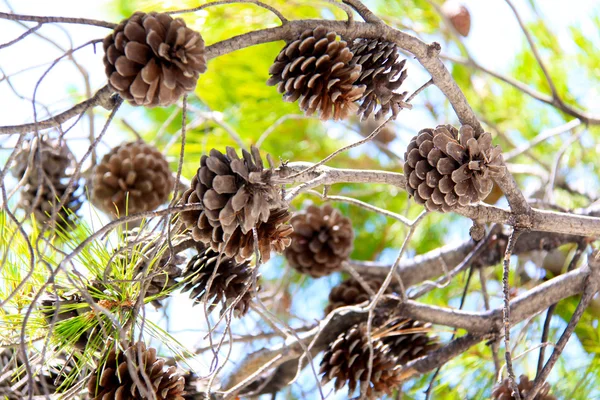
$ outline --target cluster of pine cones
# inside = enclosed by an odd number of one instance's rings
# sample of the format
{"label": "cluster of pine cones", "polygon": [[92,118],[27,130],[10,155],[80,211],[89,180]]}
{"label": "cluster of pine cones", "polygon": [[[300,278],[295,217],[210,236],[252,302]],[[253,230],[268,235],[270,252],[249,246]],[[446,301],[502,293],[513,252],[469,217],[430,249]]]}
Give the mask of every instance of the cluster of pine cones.
{"label": "cluster of pine cones", "polygon": [[[196,243],[197,252],[182,269],[183,258],[166,251],[155,261],[142,258],[133,268],[135,281],[149,277],[146,293],[157,307],[169,291],[180,288],[198,303],[205,303],[209,312],[219,304],[239,317],[247,313],[258,284],[258,264],[269,259],[272,251],[283,253],[291,267],[316,279],[342,270],[353,249],[354,234],[351,221],[328,203],[320,207],[313,205],[292,215],[275,180],[272,159],[266,167],[257,147],[240,153],[228,146],[223,153],[215,148],[201,158],[199,168],[178,204],[189,208],[179,214],[180,225]],[[306,115],[318,114],[321,119],[344,119],[354,115],[374,122],[390,115],[395,118],[405,105],[406,92],[397,92],[408,75],[396,44],[374,39],[355,39],[349,42],[321,26],[303,32],[298,38],[287,43],[270,67],[268,85],[275,85],[286,101],[297,102]],[[120,23],[104,41],[104,64],[110,87],[131,104],[150,107],[174,105],[184,93],[194,90],[199,75],[207,70],[203,37],[167,13],[137,13]],[[477,134],[470,126],[441,125],[434,129],[422,129],[410,142],[405,154],[404,174],[408,193],[429,210],[447,212],[484,199],[492,189],[494,179],[506,173],[499,146],[493,147],[490,133]],[[364,384],[369,398],[391,393],[401,380],[399,367],[440,347],[436,337],[430,334],[431,325],[393,315],[376,315],[372,327],[360,322],[338,336],[328,347],[321,363],[322,383],[334,380],[337,391],[347,384],[351,393]],[[176,185],[167,160],[157,148],[140,140],[115,146],[94,168],[89,182],[91,203],[113,218],[134,213],[153,211],[168,201]],[[66,229],[81,205],[80,182],[74,178],[75,159],[63,141],[44,138],[27,142],[17,156],[13,175],[23,183],[20,206],[34,214],[38,223],[55,222]],[[185,399],[186,378],[155,355],[157,351],[137,342],[122,349],[115,343],[102,367],[92,373],[87,388],[91,399],[144,398],[150,389],[158,399]],[[383,286],[377,278],[350,279],[331,289],[326,314],[342,307],[365,303]],[[90,311],[66,306],[85,302],[80,296],[63,294],[42,300],[48,322],[58,323]],[[159,252],[156,241],[129,233],[141,255]],[[84,332],[73,341],[74,346],[83,350],[92,333]],[[494,392],[495,398],[508,398],[501,385]],[[395,293],[392,284],[384,294]],[[151,387],[138,386],[149,379]],[[255,267],[249,260],[258,255]],[[107,287],[96,284],[97,291]]]}

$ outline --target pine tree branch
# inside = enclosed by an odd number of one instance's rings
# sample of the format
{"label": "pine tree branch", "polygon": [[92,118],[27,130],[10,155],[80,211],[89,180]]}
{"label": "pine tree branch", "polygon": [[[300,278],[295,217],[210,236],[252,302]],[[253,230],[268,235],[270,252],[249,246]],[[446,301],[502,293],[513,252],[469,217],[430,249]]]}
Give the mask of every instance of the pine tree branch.
{"label": "pine tree branch", "polygon": [[114,29],[118,24],[105,21],[83,18],[55,17],[57,16],[39,16],[23,15],[10,13],[0,12],[0,19],[16,21],[37,22],[41,24],[54,23],[81,24],[102,27],[110,29]]}

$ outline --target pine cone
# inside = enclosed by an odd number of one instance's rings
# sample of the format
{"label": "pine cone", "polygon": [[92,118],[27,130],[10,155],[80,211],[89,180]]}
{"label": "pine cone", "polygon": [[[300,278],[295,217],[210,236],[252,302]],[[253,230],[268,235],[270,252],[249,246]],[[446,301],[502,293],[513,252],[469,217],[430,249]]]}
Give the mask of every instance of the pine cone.
{"label": "pine cone", "polygon": [[[11,170],[12,175],[18,180],[22,179],[29,165],[30,157],[32,157],[32,168],[29,179],[31,183],[39,183],[38,170],[38,166],[40,166],[45,176],[51,181],[57,181],[64,177],[67,170],[72,167],[74,160],[73,155],[64,141],[44,137],[39,141],[36,139],[26,141],[16,155],[13,167]],[[34,150],[34,154],[30,153]]]}
{"label": "pine cone", "polygon": [[467,8],[458,0],[447,0],[442,6],[442,14],[448,19],[459,34],[465,37],[469,34],[471,22],[470,14]]}
{"label": "pine cone", "polygon": [[[172,258],[165,241],[161,240],[161,236],[157,234],[149,234],[142,232],[137,228],[124,232],[125,241],[128,242],[127,249],[120,250],[117,256],[136,261],[133,279],[137,281],[143,279],[150,280],[145,292],[145,297],[156,296],[160,293],[169,292],[179,283],[175,280],[181,276],[182,271],[179,266],[185,262],[186,258],[175,253]],[[163,294],[152,300],[152,304],[157,308],[163,307],[160,300],[165,299],[169,294]],[[183,240],[183,238],[171,238],[172,245],[175,246]]]}
{"label": "pine cone", "polygon": [[[393,127],[391,123],[387,123],[384,127],[381,128],[379,132],[374,138],[374,140],[382,144],[386,145],[390,143],[396,139],[396,134]],[[361,136],[366,137],[370,135],[383,121],[377,121],[372,117],[367,118],[359,124],[359,132]]]}
{"label": "pine cone", "polygon": [[[191,187],[183,195],[182,202],[186,204],[199,202],[204,206],[203,210],[181,212],[180,216],[195,240],[211,246],[214,251],[224,251],[227,256],[237,258],[239,262],[253,254],[253,248],[246,248],[246,244],[253,241],[251,228],[262,226],[259,238],[263,259],[268,260],[271,246],[264,242],[265,238],[272,234],[285,235],[287,230],[278,226],[288,221],[282,215],[287,207],[282,201],[280,189],[270,181],[274,169],[269,156],[270,169],[265,169],[258,149],[252,146],[251,153],[243,150],[241,159],[233,148],[227,146],[226,155],[215,149],[211,150],[209,156],[202,156],[201,165],[191,183]],[[269,218],[275,209],[280,210],[276,218]],[[276,249],[282,247],[275,244]]]}
{"label": "pine cone", "polygon": [[[51,226],[57,226],[64,230],[70,230],[74,226],[73,221],[76,217],[77,211],[81,208],[83,200],[83,192],[79,181],[75,181],[63,204],[59,204],[66,192],[75,166],[75,158],[65,143],[57,140],[43,138],[38,143],[37,139],[26,142],[16,156],[12,174],[19,180],[23,179],[29,164],[30,157],[32,157],[32,168],[29,172],[20,191],[20,198],[18,206],[27,213],[33,213],[36,221],[39,225],[47,224]],[[38,168],[41,167],[42,176]],[[36,151],[31,154],[32,150]]]}
{"label": "pine cone", "polygon": [[310,205],[305,211],[295,214],[291,221],[294,231],[291,235],[292,243],[285,252],[289,264],[300,272],[307,274],[315,278],[327,275],[342,269],[342,263],[347,260],[352,250],[354,235],[350,219],[345,217],[328,203],[322,207]]}
{"label": "pine cone", "polygon": [[394,120],[403,106],[407,92],[396,93],[408,75],[404,67],[407,60],[399,60],[400,56],[398,46],[394,43],[373,39],[356,39],[351,46],[351,50],[354,55],[352,62],[362,66],[362,72],[356,83],[366,85],[366,90],[358,101],[362,104],[357,111],[362,120],[367,118],[380,106],[374,117],[377,120],[382,119],[391,112]]}
{"label": "pine cone", "polygon": [[[495,386],[492,392],[492,399],[497,400],[511,400],[516,398],[512,396],[512,389],[510,388],[509,379],[505,378],[502,383]],[[524,399],[533,387],[534,382],[529,380],[528,376],[521,375],[519,379],[518,388],[521,399]],[[557,398],[549,393],[550,389],[550,385],[546,382],[545,382],[536,396],[534,400],[556,400]]]}
{"label": "pine cone", "polygon": [[451,211],[459,207],[482,200],[489,194],[493,186],[492,178],[503,176],[506,171],[499,146],[492,146],[491,133],[485,132],[476,138],[472,128],[467,125],[462,126],[459,131],[450,125],[441,125],[433,129],[423,129],[409,143],[405,156],[404,172],[407,182],[407,192],[414,197],[416,202],[424,205],[429,211]]}
{"label": "pine cone", "polygon": [[405,364],[413,360],[424,356],[440,347],[437,337],[428,335],[431,330],[431,324],[399,317],[386,318],[384,323],[380,323],[377,319],[381,320],[381,317],[374,320],[378,325],[374,331],[374,335],[379,336],[381,341],[390,348],[391,353],[397,358],[397,363],[401,365]]}
{"label": "pine cone", "polygon": [[[327,347],[320,365],[320,372],[323,376],[321,382],[325,384],[335,378],[335,390],[339,390],[348,382],[350,398],[356,387],[366,380],[368,375],[368,362],[370,357],[369,342],[366,323],[352,326],[347,332],[340,334],[336,340]],[[389,347],[380,340],[374,338],[372,342],[373,350],[372,370],[366,394],[368,398],[377,398],[385,393],[390,394],[394,388],[398,386],[401,380],[395,358],[391,353]]]}
{"label": "pine cone", "polygon": [[59,182],[43,184],[42,185],[27,183],[21,188],[20,199],[18,206],[27,212],[33,212],[35,219],[38,224],[48,224],[51,226],[57,226],[61,229],[66,230],[71,230],[75,227],[74,222],[76,215],[83,203],[83,191],[78,181],[74,183],[73,187],[67,196],[64,204],[59,203],[67,191],[69,178],[67,176],[63,181]]}
{"label": "pine cone", "polygon": [[156,148],[140,141],[123,144],[112,149],[94,169],[93,174],[92,203],[103,211],[114,216],[154,210],[159,206],[167,201],[174,184],[167,160]]}
{"label": "pine cone", "polygon": [[200,34],[187,27],[183,19],[179,18],[174,19],[166,13],[148,13],[136,12],[130,18],[123,20],[103,42],[105,71],[111,87],[132,105],[157,106],[168,106],[176,103],[181,95],[195,89],[199,74],[206,71],[205,49],[204,42]]}
{"label": "pine cone", "polygon": [[361,67],[353,61],[353,54],[344,40],[336,40],[337,36],[336,32],[328,32],[326,28],[320,26],[312,30],[305,30],[298,39],[289,43],[282,49],[269,70],[270,78],[266,84],[270,86],[277,85],[278,92],[284,94],[284,100],[288,102],[299,100],[299,107],[309,116],[317,112],[323,121],[332,118],[335,120],[344,119],[350,114],[355,113],[358,108],[354,102],[362,96],[366,88],[364,85],[355,84],[361,73]]}
{"label": "pine cone", "polygon": [[[384,279],[376,277],[364,277],[361,282],[351,277],[331,289],[329,296],[329,303],[324,311],[326,315],[337,308],[360,304],[370,299],[370,296],[363,286],[365,283],[375,293],[379,290],[384,280]],[[394,292],[391,284],[386,288],[385,293],[390,294]]]}
{"label": "pine cone", "polygon": [[[266,223],[259,222],[256,228],[258,240],[258,247],[262,262],[269,261],[271,250],[281,254],[291,243],[290,235],[292,234],[293,230],[292,226],[288,224],[292,214],[285,208],[273,209]],[[244,235],[239,227],[234,232],[226,243],[223,251],[227,255],[233,256],[237,262],[242,262],[252,257],[254,253],[254,236],[251,230]]]}
{"label": "pine cone", "polygon": [[52,326],[54,335],[59,337],[64,340],[69,340],[78,350],[84,350],[91,338],[92,331],[72,333],[67,334],[61,331],[59,326],[62,322],[79,316],[85,314],[92,309],[88,306],[82,304],[87,304],[84,298],[75,292],[70,292],[59,294],[58,295],[52,292],[48,292],[42,298],[40,303],[42,308],[41,311],[45,315],[47,323]]}
{"label": "pine cone", "polygon": [[[93,372],[87,386],[91,400],[138,400],[152,398],[154,396],[146,396],[145,393],[149,390],[146,378],[152,385],[152,389],[157,400],[184,400],[184,378],[176,373],[176,366],[171,366],[165,370],[165,360],[156,357],[156,350],[152,348],[146,349],[145,343],[139,342],[130,347],[124,352],[116,353],[114,347],[110,352],[105,364]],[[128,364],[132,364],[136,372],[137,378],[143,384],[142,388],[138,387],[131,376]],[[142,362],[140,364],[140,353]]]}
{"label": "pine cone", "polygon": [[213,310],[220,301],[224,304],[221,312],[225,312],[230,305],[237,301],[233,308],[235,316],[240,317],[246,314],[253,296],[253,270],[248,261],[237,263],[234,259],[218,253],[208,247],[191,258],[183,272],[184,284],[182,292],[191,291],[190,298],[198,302],[208,303],[208,313]]}

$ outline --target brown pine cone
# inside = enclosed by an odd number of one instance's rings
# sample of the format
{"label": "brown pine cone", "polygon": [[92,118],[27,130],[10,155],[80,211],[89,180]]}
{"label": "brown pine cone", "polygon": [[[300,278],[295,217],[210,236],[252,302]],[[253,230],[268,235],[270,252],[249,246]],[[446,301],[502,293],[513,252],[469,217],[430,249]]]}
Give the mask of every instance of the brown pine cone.
{"label": "brown pine cone", "polygon": [[235,316],[240,317],[246,314],[248,310],[253,297],[253,270],[248,261],[237,263],[234,259],[218,253],[208,247],[191,258],[183,272],[184,284],[182,292],[191,291],[190,296],[197,303],[208,303],[208,312],[212,312],[220,301],[223,305],[222,312],[225,312],[230,305],[237,301],[233,308]]}
{"label": "brown pine cone", "polygon": [[80,331],[67,335],[63,332],[58,333],[65,330],[60,328],[61,322],[84,315],[91,310],[84,298],[79,294],[75,292],[69,292],[58,294],[52,292],[48,292],[41,298],[41,312],[45,315],[47,323],[52,326],[55,336],[68,341],[79,350],[83,350],[91,339],[92,331],[88,331],[82,332]]}
{"label": "brown pine cone", "polygon": [[347,260],[353,248],[353,241],[354,235],[350,219],[344,216],[329,204],[326,204],[322,207],[311,205],[305,211],[295,214],[290,221],[294,231],[291,235],[292,242],[285,252],[289,264],[300,272],[307,274],[315,278],[325,276],[342,269],[343,262]]}
{"label": "brown pine cone", "polygon": [[413,360],[424,356],[440,347],[437,337],[428,334],[431,330],[431,324],[399,317],[386,318],[384,323],[373,322],[379,324],[374,331],[374,335],[378,336],[383,343],[389,346],[391,352],[397,359],[397,363],[401,365],[405,364]]}
{"label": "brown pine cone", "polygon": [[493,178],[503,176],[506,172],[500,146],[492,146],[491,134],[486,132],[476,137],[473,129],[467,125],[462,126],[459,131],[450,125],[440,125],[433,129],[423,129],[409,143],[405,156],[404,172],[407,182],[406,189],[416,202],[424,205],[428,210],[448,212],[460,207],[483,200],[491,192],[493,185]]}
{"label": "brown pine cone", "polygon": [[[74,227],[73,222],[83,202],[83,191],[79,181],[74,182],[71,189],[65,199],[64,203],[60,204],[67,190],[75,165],[76,160],[65,143],[54,139],[44,138],[39,141],[34,139],[25,143],[21,150],[17,153],[12,171],[13,175],[20,180],[26,177],[21,188],[18,206],[28,214],[33,214],[38,225],[45,225],[56,226],[64,230],[69,230]],[[25,176],[31,157],[31,170]],[[42,176],[38,168],[41,168]]]}
{"label": "brown pine cone", "polygon": [[311,30],[307,30],[302,33],[300,38],[289,43],[282,49],[269,70],[270,78],[266,84],[270,86],[277,85],[278,92],[284,94],[284,100],[288,102],[299,100],[299,107],[309,116],[317,112],[323,121],[332,118],[335,120],[344,119],[350,114],[355,113],[358,107],[354,102],[361,97],[366,89],[365,85],[355,84],[361,73],[361,67],[353,62],[353,54],[344,40],[337,40],[336,32],[328,32],[326,28],[321,26]]}
{"label": "brown pine cone", "polygon": [[94,205],[106,213],[114,216],[154,210],[159,206],[167,201],[173,188],[174,181],[167,161],[158,149],[141,141],[137,141],[123,144],[112,149],[93,170],[93,184],[91,200]]}
{"label": "brown pine cone", "polygon": [[351,46],[351,50],[354,55],[352,62],[362,66],[361,74],[356,83],[366,85],[366,90],[358,101],[361,105],[357,111],[362,120],[367,118],[379,107],[374,116],[375,120],[382,120],[390,111],[394,119],[402,108],[407,92],[396,93],[408,75],[404,67],[407,60],[399,60],[400,56],[398,46],[394,43],[373,39],[356,39]]}
{"label": "brown pine cone", "polygon": [[[368,375],[368,364],[370,356],[369,341],[366,323],[352,326],[348,331],[341,333],[336,340],[328,346],[321,361],[319,374],[323,374],[321,381],[323,385],[335,378],[335,390],[340,390],[347,382],[349,389],[349,399],[357,388],[366,380]],[[385,394],[391,394],[392,390],[398,386],[401,380],[395,358],[392,354],[389,347],[380,340],[372,339],[373,354],[371,375],[366,394],[368,398],[377,398]]]}
{"label": "brown pine cone", "polygon": [[[396,133],[394,132],[394,128],[391,123],[387,123],[384,127],[381,128],[379,132],[374,138],[374,140],[382,144],[386,145],[390,143],[396,139]],[[372,117],[367,118],[359,124],[359,132],[361,136],[366,137],[370,135],[375,129],[379,127],[383,121],[377,121]]]}
{"label": "brown pine cone", "polygon": [[465,37],[468,36],[470,30],[471,20],[470,14],[467,8],[458,0],[448,0],[443,3],[441,10],[444,16],[450,21],[452,25],[459,34]]}
{"label": "brown pine cone", "polygon": [[[165,371],[165,360],[156,357],[156,351],[153,347],[146,349],[145,343],[139,342],[130,347],[125,351],[116,352],[114,348],[110,351],[104,366],[99,366],[92,374],[88,382],[87,389],[91,400],[137,400],[153,398],[160,400],[184,400],[184,378],[177,373],[175,366],[168,367]],[[137,379],[144,385],[140,388],[131,376],[128,364],[131,364],[136,371]],[[146,394],[149,389],[153,391],[154,396]],[[147,380],[152,384],[152,388],[148,388]]]}
{"label": "brown pine cone", "polygon": [[[45,176],[51,181],[57,181],[64,177],[67,171],[73,167],[74,161],[74,157],[65,142],[57,139],[51,139],[43,136],[39,142],[36,138],[26,141],[18,152],[15,157],[14,164],[11,170],[12,175],[19,180],[23,178],[28,167],[31,157],[32,167],[28,180],[33,184],[39,182],[38,169],[39,165]],[[34,150],[34,154],[30,153]]]}
{"label": "brown pine cone", "polygon": [[[512,400],[516,398],[512,396],[512,390],[510,387],[509,380],[507,377],[503,382],[495,386],[492,392],[492,399],[497,400]],[[521,375],[519,379],[518,388],[521,399],[524,399],[533,387],[534,382],[529,380],[528,376]],[[557,400],[557,398],[549,393],[550,389],[550,385],[546,382],[545,382],[536,396],[534,400]]]}
{"label": "brown pine cone", "polygon": [[[288,228],[279,226],[287,221],[287,207],[282,200],[280,188],[271,181],[273,166],[269,157],[270,169],[265,169],[257,147],[251,147],[251,154],[243,149],[241,159],[233,148],[227,146],[226,155],[215,149],[211,150],[209,155],[201,157],[201,165],[191,183],[191,187],[182,195],[182,204],[200,203],[204,206],[202,210],[181,212],[180,216],[195,240],[211,246],[214,251],[224,251],[226,255],[241,261],[252,256],[254,247],[247,245],[254,242],[251,228],[257,228],[263,260],[268,260],[271,247],[281,252],[284,240],[279,244],[278,240],[289,235]],[[274,210],[279,210],[276,216],[270,217]],[[268,242],[268,238],[275,240],[272,245]]]}
{"label": "brown pine cone", "polygon": [[148,13],[136,12],[129,18],[122,21],[103,41],[105,70],[110,86],[132,105],[157,106],[168,106],[176,103],[181,95],[195,89],[199,74],[206,71],[205,49],[204,42],[200,34],[187,27],[183,19],[179,18],[174,19],[166,13]]}
{"label": "brown pine cone", "polygon": [[[365,289],[364,284],[368,285],[374,293],[377,293],[383,283],[384,279],[377,277],[364,277],[361,282],[351,277],[331,289],[329,296],[329,303],[325,309],[325,313],[326,315],[337,308],[360,304],[370,299],[370,295]],[[393,293],[392,284],[389,284],[384,293],[389,294]]]}
{"label": "brown pine cone", "polygon": [[[152,303],[157,308],[163,307],[160,300],[165,299],[170,291],[178,285],[177,279],[181,276],[182,271],[179,266],[185,262],[185,257],[175,254],[171,257],[166,241],[161,240],[161,234],[149,234],[141,231],[137,228],[124,232],[123,235],[128,247],[117,252],[119,257],[125,257],[127,261],[135,260],[135,269],[133,275],[133,280],[140,281],[143,279],[150,280],[145,292],[145,297],[156,296]],[[183,241],[184,237],[171,237],[171,244],[175,246]]]}
{"label": "brown pine cone", "polygon": [[75,182],[72,188],[66,198],[64,203],[59,203],[67,191],[68,185],[69,177],[65,177],[61,181],[53,182],[47,182],[41,185],[37,183],[26,183],[21,189],[20,198],[18,206],[27,212],[32,212],[38,225],[46,224],[52,227],[56,226],[63,230],[71,230],[75,227],[74,222],[76,215],[83,203],[83,191],[79,182]]}

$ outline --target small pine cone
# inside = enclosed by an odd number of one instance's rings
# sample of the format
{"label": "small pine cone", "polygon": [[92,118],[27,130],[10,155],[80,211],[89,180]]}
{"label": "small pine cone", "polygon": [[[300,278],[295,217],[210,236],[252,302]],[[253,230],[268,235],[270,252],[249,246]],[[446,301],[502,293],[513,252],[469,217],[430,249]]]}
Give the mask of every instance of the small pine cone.
{"label": "small pine cone", "polygon": [[344,40],[337,40],[337,34],[321,26],[311,30],[304,31],[298,39],[289,43],[282,49],[269,70],[270,78],[266,84],[270,86],[277,85],[278,92],[284,94],[284,100],[288,102],[299,100],[299,107],[309,116],[317,112],[322,120],[327,120],[331,118],[335,120],[345,119],[348,115],[356,112],[357,108],[355,101],[361,97],[366,88],[364,85],[355,84],[361,73],[361,67],[353,62],[353,54]]}
{"label": "small pine cone", "polygon": [[431,324],[399,317],[388,318],[383,324],[382,322],[374,332],[374,335],[381,335],[381,341],[389,347],[391,352],[397,359],[397,363],[401,365],[405,364],[413,360],[424,356],[440,347],[437,337],[428,334],[431,330]]}
{"label": "small pine cone", "polygon": [[213,310],[219,302],[223,303],[223,313],[232,303],[237,302],[233,307],[235,316],[240,317],[247,313],[253,296],[253,269],[247,260],[239,264],[233,259],[207,248],[191,258],[184,270],[182,276],[184,278],[182,292],[191,291],[190,298],[199,303],[208,303],[208,313]]}
{"label": "small pine cone", "polygon": [[76,214],[83,204],[83,190],[78,181],[74,182],[73,186],[66,198],[64,203],[59,203],[67,192],[69,177],[63,179],[55,182],[47,182],[43,184],[27,182],[21,189],[20,198],[18,206],[22,209],[28,212],[32,212],[38,224],[48,224],[53,227],[55,225],[65,230],[71,230],[75,226],[72,221],[76,218]]}
{"label": "small pine cone", "polygon": [[[349,397],[361,383],[366,380],[369,372],[368,365],[370,356],[369,343],[366,324],[360,324],[352,327],[347,331],[340,334],[336,340],[327,347],[320,365],[320,373],[324,375],[321,380],[323,385],[335,378],[335,390],[340,390],[347,382],[349,389]],[[389,347],[380,340],[372,339],[373,350],[372,371],[366,394],[368,398],[377,398],[385,393],[391,394],[392,390],[398,386],[401,380],[395,358],[392,354]]]}
{"label": "small pine cone", "polygon": [[292,242],[285,252],[289,264],[300,272],[307,274],[315,278],[325,276],[342,269],[343,262],[347,260],[353,248],[353,241],[354,235],[350,219],[344,216],[329,204],[325,204],[323,207],[309,206],[305,211],[295,214],[290,221],[294,231],[291,235]]}
{"label": "small pine cone", "polygon": [[112,216],[130,214],[153,210],[168,200],[174,183],[168,163],[166,159],[157,148],[140,141],[120,145],[111,150],[93,170],[93,185],[91,197],[92,203],[103,211]]}
{"label": "small pine cone", "polygon": [[[503,382],[495,386],[492,392],[492,400],[511,400],[516,398],[512,396],[512,390],[509,383],[509,379],[507,377]],[[521,375],[519,379],[518,388],[521,399],[524,399],[533,387],[534,382],[530,380],[527,376]],[[558,400],[555,396],[549,394],[550,390],[550,385],[546,382],[545,382],[536,396],[534,400]]]}
{"label": "small pine cone", "polygon": [[132,105],[157,106],[168,106],[176,103],[181,95],[195,89],[199,74],[206,71],[205,49],[204,42],[200,34],[187,27],[183,19],[179,18],[174,19],[166,13],[148,13],[136,12],[130,18],[123,20],[103,42],[105,54],[103,59],[110,86]]}
{"label": "small pine cone", "polygon": [[63,333],[59,332],[58,325],[62,322],[82,315],[91,310],[82,296],[74,292],[63,293],[58,295],[52,292],[48,292],[42,298],[40,302],[42,312],[45,316],[48,324],[52,324],[53,331],[53,335],[60,337],[63,340],[67,340],[74,345],[77,349],[82,350],[87,346],[88,342],[91,338],[92,331],[80,332],[79,330],[76,334],[70,333],[66,335]]}
{"label": "small pine cone", "polygon": [[[258,228],[261,223],[267,224],[274,209],[287,208],[282,200],[280,188],[271,182],[273,171],[272,160],[268,157],[270,168],[266,170],[257,147],[252,147],[251,154],[243,149],[241,159],[233,148],[227,146],[226,155],[215,149],[211,150],[209,155],[201,157],[201,165],[191,183],[191,187],[183,194],[182,201],[185,204],[200,202],[203,206],[202,210],[181,212],[180,216],[195,240],[211,246],[214,251],[224,251],[227,256],[236,258],[240,261],[251,256],[254,249],[250,249],[242,256],[240,252],[244,245],[241,238],[252,235],[252,228]],[[269,258],[268,250],[262,254],[264,260]],[[253,239],[247,239],[243,242],[253,241]],[[264,244],[261,251],[266,250]]]}
{"label": "small pine cone", "polygon": [[[110,352],[105,364],[93,372],[87,386],[90,400],[138,400],[152,398],[159,400],[184,400],[184,378],[177,373],[175,366],[168,367],[165,371],[165,360],[157,358],[155,348],[147,348],[141,341],[129,347],[125,352],[116,353],[114,347]],[[138,380],[144,385],[140,388],[130,374],[128,363],[133,364]],[[148,388],[147,380],[151,382],[154,395],[146,395]],[[140,364],[140,353],[142,362]]]}
{"label": "small pine cone", "polygon": [[506,172],[500,146],[492,146],[491,133],[485,132],[476,138],[472,128],[467,125],[462,126],[459,131],[450,125],[441,125],[433,129],[423,129],[409,143],[405,156],[404,172],[407,182],[407,192],[414,197],[416,202],[424,205],[428,210],[448,212],[460,207],[483,200],[492,190],[494,178],[503,176]]}
{"label": "small pine cone", "polygon": [[[379,132],[374,138],[374,140],[382,144],[386,145],[390,143],[396,139],[396,134],[393,127],[391,123],[387,123],[384,127],[381,128]],[[359,132],[361,136],[366,137],[370,135],[383,121],[378,121],[371,117],[370,117],[362,121],[359,125]]]}
{"label": "small pine cone", "polygon": [[[22,179],[29,165],[30,157],[33,157],[32,161],[32,170],[30,171],[28,181],[33,184],[38,183],[38,166],[40,166],[44,174],[49,180],[54,182],[59,180],[65,176],[67,171],[73,166],[74,160],[73,155],[64,141],[53,139],[44,138],[39,141],[35,139],[25,142],[23,146],[16,155],[13,167],[11,170],[12,175],[19,180]],[[32,150],[35,150],[34,154],[30,154]]]}
{"label": "small pine cone", "polygon": [[[145,279],[151,279],[146,289],[145,296],[156,296],[160,293],[169,292],[179,283],[175,280],[181,276],[182,271],[179,266],[185,262],[185,257],[174,253],[172,258],[165,242],[160,239],[160,235],[141,233],[137,227],[131,230],[124,232],[123,235],[128,243],[128,248],[119,252],[119,256],[130,258],[134,257],[137,262],[135,268],[133,275],[133,280],[143,280],[145,275]],[[160,300],[167,298],[168,294],[163,294],[152,300],[152,304],[157,308],[163,307]],[[177,238],[171,238],[173,247],[182,240]],[[129,250],[133,253],[131,256]]]}
{"label": "small pine cone", "polygon": [[[353,278],[347,279],[331,289],[329,296],[329,303],[324,311],[327,314],[336,309],[342,307],[360,304],[370,299],[370,295],[365,289],[364,284],[368,285],[375,294],[380,288],[384,280],[382,278],[374,277],[364,277],[361,282]],[[385,289],[385,294],[389,294],[393,293],[392,285],[391,284]]]}
{"label": "small pine cone", "polygon": [[[52,226],[56,225],[62,229],[68,230],[73,227],[71,223],[77,212],[81,208],[83,200],[83,191],[79,181],[75,181],[64,202],[58,206],[67,191],[75,163],[75,159],[66,144],[57,140],[44,138],[40,141],[34,140],[26,142],[16,156],[15,163],[11,173],[19,180],[24,179],[31,156],[32,168],[27,175],[20,192],[20,198],[18,206],[27,213],[32,213],[39,225],[48,224]],[[38,166],[41,166],[43,176],[39,174]]]}
{"label": "small pine cone", "polygon": [[467,8],[458,0],[447,0],[442,6],[442,14],[450,21],[452,25],[459,34],[465,37],[468,36],[470,30],[471,20],[470,14]]}
{"label": "small pine cone", "polygon": [[367,87],[359,101],[361,104],[358,110],[358,115],[363,119],[368,118],[379,105],[379,108],[373,117],[377,120],[383,119],[390,111],[394,120],[402,108],[407,92],[396,93],[406,78],[408,73],[404,68],[406,60],[400,60],[400,53],[398,47],[395,43],[388,42],[377,39],[356,39],[350,48],[354,55],[353,62],[362,66],[361,74],[356,83]]}

